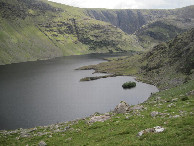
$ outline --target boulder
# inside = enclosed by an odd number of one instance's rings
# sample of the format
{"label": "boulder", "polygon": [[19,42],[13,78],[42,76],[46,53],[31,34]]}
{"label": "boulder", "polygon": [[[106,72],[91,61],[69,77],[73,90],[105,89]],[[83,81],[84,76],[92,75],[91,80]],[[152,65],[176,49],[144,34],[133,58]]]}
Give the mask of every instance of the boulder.
{"label": "boulder", "polygon": [[182,116],[179,115],[175,115],[173,116],[168,117],[170,118],[178,118]]}
{"label": "boulder", "polygon": [[38,145],[39,146],[46,146],[47,145],[44,141],[40,141]]}
{"label": "boulder", "polygon": [[138,133],[138,136],[142,136],[143,134],[150,133],[159,133],[164,131],[165,129],[164,128],[160,126],[157,126],[153,128],[150,128],[143,130]]}
{"label": "boulder", "polygon": [[173,100],[172,98],[172,102],[177,102],[178,100],[178,98],[174,98]]}
{"label": "boulder", "polygon": [[170,104],[166,107],[170,107],[169,108],[177,105],[174,104],[172,103]]}
{"label": "boulder", "polygon": [[153,113],[152,111],[150,115],[153,117],[155,117],[160,113],[158,111],[153,111]]}
{"label": "boulder", "polygon": [[135,110],[143,110],[145,108],[141,105],[134,105],[136,106],[132,107],[129,109],[130,111]]}
{"label": "boulder", "polygon": [[186,94],[187,96],[192,95],[194,95],[194,90],[191,91]]}
{"label": "boulder", "polygon": [[90,118],[89,123],[99,122],[103,122],[111,118],[111,116],[109,115],[100,115],[98,116],[94,116]]}
{"label": "boulder", "polygon": [[125,113],[129,112],[129,108],[130,108],[129,104],[125,103],[127,102],[121,101],[116,107],[114,110],[115,113]]}

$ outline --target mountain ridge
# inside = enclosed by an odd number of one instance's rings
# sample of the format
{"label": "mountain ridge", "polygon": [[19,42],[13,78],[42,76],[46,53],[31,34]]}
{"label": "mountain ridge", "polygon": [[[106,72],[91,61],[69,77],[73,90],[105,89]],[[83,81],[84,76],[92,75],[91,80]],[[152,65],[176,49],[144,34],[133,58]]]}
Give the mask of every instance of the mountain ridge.
{"label": "mountain ridge", "polygon": [[[170,32],[166,35],[160,33],[160,26],[156,25],[153,29],[153,23],[158,24],[157,22],[160,16],[154,14],[164,11],[163,17],[168,15],[168,13],[172,13],[171,10],[110,10],[106,13],[102,10],[103,13],[112,16],[113,12],[118,12],[121,26],[127,24],[126,30],[122,30],[122,27],[119,27],[110,22],[97,20],[91,16],[88,16],[88,9],[82,9],[56,3],[45,0],[10,0],[12,1],[1,0],[0,5],[0,65],[28,61],[34,61],[40,59],[47,59],[64,56],[75,55],[79,55],[91,53],[122,52],[131,50],[142,51],[146,48],[150,48],[164,40],[168,40],[170,39],[179,33],[183,32],[194,25],[194,21],[193,16],[189,13],[193,12],[193,6],[180,10],[182,15],[190,14],[185,19],[187,25],[183,25],[182,20],[181,21],[180,26],[174,26],[173,22],[177,22],[180,20],[172,19],[168,19],[168,25],[171,27],[163,27],[164,32]],[[133,30],[131,34],[127,34],[128,30],[129,29]],[[174,27],[178,28],[176,32],[172,31]],[[129,19],[125,19],[126,14],[129,15]],[[133,21],[127,25],[131,19],[133,19]],[[139,19],[135,19],[137,15]],[[96,9],[91,10],[96,12]],[[117,23],[116,19],[114,19],[116,24]],[[156,16],[157,20],[154,20]]]}
{"label": "mountain ridge", "polygon": [[[113,52],[132,50],[141,50],[141,46],[137,42],[135,36],[130,36],[126,34],[118,28],[115,27],[108,23],[89,18],[89,17],[84,14],[82,9],[79,9],[64,5],[61,5],[43,0],[39,1],[34,0],[32,1],[16,0],[8,1],[2,0],[0,10],[1,22],[0,20],[1,32],[1,39],[0,43],[1,45],[0,64],[6,64],[15,62],[19,62],[35,60],[40,59],[46,59],[63,56],[72,55],[78,55],[92,53],[98,53]],[[32,39],[35,42],[31,42]]]}

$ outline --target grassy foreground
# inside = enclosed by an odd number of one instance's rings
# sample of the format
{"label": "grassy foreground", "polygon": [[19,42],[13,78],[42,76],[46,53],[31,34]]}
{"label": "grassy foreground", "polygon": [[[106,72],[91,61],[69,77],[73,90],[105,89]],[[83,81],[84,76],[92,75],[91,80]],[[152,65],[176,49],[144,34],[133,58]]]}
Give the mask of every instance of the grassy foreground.
{"label": "grassy foreground", "polygon": [[[13,131],[0,131],[0,145],[36,145],[43,141],[48,145],[194,145],[194,81],[190,81],[190,82],[174,88],[153,94],[146,102],[141,104],[143,107],[125,114],[118,114],[110,113],[111,117],[109,120],[102,122],[88,123],[90,117],[70,122],[60,123],[57,124],[29,129],[20,129]],[[144,129],[156,127],[154,126],[161,126],[166,129],[161,133],[147,133],[139,137],[137,133]],[[151,115],[153,111],[159,114]]]}

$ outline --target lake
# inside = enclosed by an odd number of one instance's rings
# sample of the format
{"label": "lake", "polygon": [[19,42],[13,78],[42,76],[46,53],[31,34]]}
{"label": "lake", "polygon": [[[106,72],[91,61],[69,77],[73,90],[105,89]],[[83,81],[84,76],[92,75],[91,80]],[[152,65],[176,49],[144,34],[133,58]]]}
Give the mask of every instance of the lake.
{"label": "lake", "polygon": [[92,55],[75,56],[63,57],[45,61],[41,61],[22,63],[0,66],[0,129],[6,129],[29,128],[37,126],[49,125],[50,124],[83,118],[96,112],[103,113],[114,110],[115,106],[119,104],[120,101],[125,101],[131,105],[133,105],[144,102],[149,97],[151,93],[157,92],[158,90],[155,86],[139,82],[137,82],[137,86],[131,89],[125,90],[122,88],[122,84],[128,81],[135,81],[133,77],[124,76],[114,77],[85,82],[80,82],[79,80],[84,77],[103,75],[104,74],[91,74],[95,71],[89,70],[75,70],[76,68],[87,65],[96,64],[104,62],[103,57],[110,57],[119,55],[117,54],[90,54]]}

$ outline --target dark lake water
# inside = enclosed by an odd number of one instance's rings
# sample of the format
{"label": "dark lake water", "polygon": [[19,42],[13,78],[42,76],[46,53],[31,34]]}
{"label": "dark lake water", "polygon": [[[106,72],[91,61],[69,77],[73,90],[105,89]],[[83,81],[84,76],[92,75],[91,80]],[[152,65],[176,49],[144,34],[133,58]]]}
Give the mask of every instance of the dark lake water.
{"label": "dark lake water", "polygon": [[117,104],[121,101],[125,101],[131,105],[140,103],[144,101],[149,97],[151,93],[159,91],[155,86],[154,86],[139,82],[135,88],[129,90],[125,90],[122,88],[122,84],[127,81],[134,81],[134,77],[114,77],[92,81],[86,82],[80,82],[79,80],[84,77],[102,75],[100,74],[93,74],[92,70],[88,71],[74,70],[77,68],[85,65],[96,64],[105,61],[101,58],[114,56],[109,54],[100,54],[96,55],[91,55],[65,57],[44,61],[30,62],[0,66],[0,129],[7,129],[28,128],[56,123],[85,117],[97,112],[104,113],[114,109]]}

